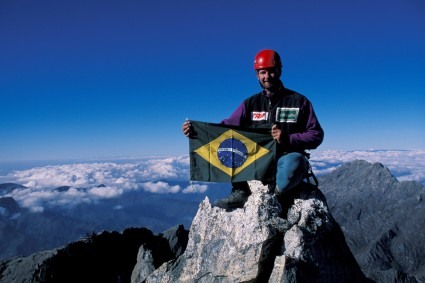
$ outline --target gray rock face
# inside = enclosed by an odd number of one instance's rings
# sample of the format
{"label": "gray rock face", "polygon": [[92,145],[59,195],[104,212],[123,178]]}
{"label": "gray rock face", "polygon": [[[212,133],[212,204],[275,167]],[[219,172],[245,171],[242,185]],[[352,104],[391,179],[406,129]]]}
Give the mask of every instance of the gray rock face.
{"label": "gray rock face", "polygon": [[22,257],[11,260],[10,261],[0,262],[0,283],[16,283],[39,282],[40,267],[44,265],[46,261],[55,256],[57,252],[56,250],[51,250],[49,251],[42,251],[26,257]]}
{"label": "gray rock face", "polygon": [[425,195],[425,187],[419,183],[410,181],[399,182],[392,175],[386,167],[379,163],[372,164],[365,161],[357,160],[343,165],[329,174],[319,178],[320,187],[326,196],[332,214],[340,225],[345,235],[347,243],[366,276],[381,283],[394,282],[425,282],[425,203],[422,199]]}
{"label": "gray rock face", "polygon": [[[251,194],[243,209],[228,211],[211,206],[207,197],[200,205],[189,232],[189,240],[185,252],[175,260],[165,263],[146,278],[146,283],[161,282],[328,282],[366,282],[365,278],[345,243],[343,235],[328,210],[325,199],[319,190],[307,184],[284,196],[280,201],[273,195],[268,192],[268,187],[256,181],[250,181]],[[131,281],[137,283],[143,281]]]}
{"label": "gray rock face", "polygon": [[142,282],[151,274],[155,271],[154,258],[153,253],[152,255],[152,250],[146,248],[143,244],[139,249],[137,257],[137,262],[132,272],[131,278],[131,282]]}
{"label": "gray rock face", "polygon": [[[154,245],[146,243],[140,246],[137,257],[137,262],[131,274],[131,282],[143,282],[151,274],[163,263],[169,260],[167,249],[170,251],[174,259],[180,256],[185,250],[188,240],[188,231],[184,229],[183,225],[178,225],[167,230],[161,235],[159,237],[162,241],[162,245]],[[157,243],[161,243],[158,239]]]}

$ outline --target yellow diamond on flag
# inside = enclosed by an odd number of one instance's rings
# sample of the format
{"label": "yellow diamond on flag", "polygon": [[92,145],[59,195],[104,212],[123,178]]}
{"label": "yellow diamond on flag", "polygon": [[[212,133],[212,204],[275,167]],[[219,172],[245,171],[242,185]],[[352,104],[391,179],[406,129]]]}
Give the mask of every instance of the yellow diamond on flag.
{"label": "yellow diamond on flag", "polygon": [[207,161],[227,174],[232,177],[236,175],[258,159],[270,152],[269,150],[259,145],[250,139],[233,130],[228,130],[217,138],[209,143],[202,146],[194,151]]}

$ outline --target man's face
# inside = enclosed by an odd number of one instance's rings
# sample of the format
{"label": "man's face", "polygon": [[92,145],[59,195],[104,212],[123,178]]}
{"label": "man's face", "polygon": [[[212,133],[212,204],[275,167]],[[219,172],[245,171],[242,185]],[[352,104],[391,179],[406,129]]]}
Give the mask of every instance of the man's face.
{"label": "man's face", "polygon": [[276,68],[267,68],[265,69],[261,69],[257,71],[257,77],[262,87],[267,90],[271,90],[276,87],[278,86],[279,78],[280,78],[280,74]]}

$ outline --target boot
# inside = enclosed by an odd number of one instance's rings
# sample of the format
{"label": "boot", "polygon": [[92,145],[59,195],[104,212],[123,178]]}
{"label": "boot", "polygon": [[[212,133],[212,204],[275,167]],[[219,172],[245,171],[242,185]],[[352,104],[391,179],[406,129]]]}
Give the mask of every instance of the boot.
{"label": "boot", "polygon": [[236,183],[232,183],[233,187],[232,188],[231,194],[225,198],[215,201],[214,206],[225,209],[227,209],[242,208],[250,195],[251,195],[251,191],[247,183],[245,182],[240,182]]}
{"label": "boot", "polygon": [[268,192],[271,194],[276,194],[280,192],[277,190],[276,183],[274,182],[270,183],[267,184],[268,188]]}

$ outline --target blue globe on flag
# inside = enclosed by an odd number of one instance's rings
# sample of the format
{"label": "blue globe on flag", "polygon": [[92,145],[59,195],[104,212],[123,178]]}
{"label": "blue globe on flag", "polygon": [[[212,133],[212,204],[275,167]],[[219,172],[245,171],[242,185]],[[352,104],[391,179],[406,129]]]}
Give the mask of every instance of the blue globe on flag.
{"label": "blue globe on flag", "polygon": [[247,158],[248,152],[247,148],[244,143],[239,140],[232,138],[228,138],[221,142],[217,150],[218,158],[222,165],[231,168],[237,168],[242,166],[245,162]]}

